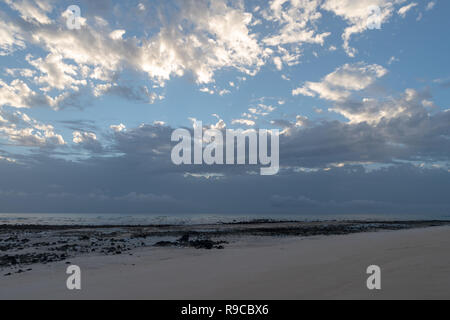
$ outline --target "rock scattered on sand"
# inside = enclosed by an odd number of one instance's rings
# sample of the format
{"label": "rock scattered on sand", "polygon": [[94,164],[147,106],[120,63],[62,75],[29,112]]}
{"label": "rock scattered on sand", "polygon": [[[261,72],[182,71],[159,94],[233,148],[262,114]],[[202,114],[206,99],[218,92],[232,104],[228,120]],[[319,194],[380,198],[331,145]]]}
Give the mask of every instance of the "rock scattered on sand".
{"label": "rock scattered on sand", "polygon": [[[133,250],[152,246],[223,250],[227,242],[219,240],[234,237],[247,236],[270,237],[280,237],[284,236],[303,237],[322,235],[340,235],[372,231],[408,229],[425,227],[449,225],[449,221],[380,221],[376,222],[358,221],[318,221],[307,222],[260,220],[248,222],[221,223],[206,225],[193,225],[171,226],[163,225],[141,226],[96,226],[4,225],[0,225],[0,269],[11,268],[2,272],[14,272],[20,268],[22,272],[26,266],[34,264],[45,264],[63,261],[85,255],[109,255],[132,254]],[[156,243],[156,239],[165,240]]]}
{"label": "rock scattered on sand", "polygon": [[157,242],[154,246],[159,247],[191,247],[197,249],[205,249],[209,250],[214,249],[223,249],[225,248],[221,245],[223,244],[227,244],[229,242],[221,241],[214,241],[207,239],[199,239],[191,241],[189,241],[189,235],[186,235],[174,242],[166,241]]}

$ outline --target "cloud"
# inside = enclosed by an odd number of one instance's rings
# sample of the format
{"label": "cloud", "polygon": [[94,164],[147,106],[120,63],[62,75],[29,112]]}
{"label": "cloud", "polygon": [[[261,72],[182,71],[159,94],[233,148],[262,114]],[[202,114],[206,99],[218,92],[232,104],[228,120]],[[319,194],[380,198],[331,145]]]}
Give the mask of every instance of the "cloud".
{"label": "cloud", "polygon": [[[96,126],[96,119],[59,121],[73,136],[68,145],[54,126],[34,120],[20,109],[44,106],[57,110],[68,105],[82,105],[81,98],[91,101],[106,94],[139,103],[155,103],[174,87],[165,85],[171,80],[183,77],[206,92],[223,95],[243,87],[242,83],[258,73],[269,62],[283,72],[285,81],[294,76],[288,68],[300,63],[307,45],[323,46],[328,54],[336,48],[326,43],[331,33],[322,24],[323,14],[333,13],[348,23],[342,35],[346,52],[353,57],[357,51],[349,45],[352,37],[369,29],[370,6],[380,7],[379,23],[385,24],[395,12],[407,14],[408,2],[380,0],[272,0],[253,10],[250,2],[218,0],[187,0],[159,1],[150,6],[145,2],[82,1],[84,17],[81,30],[67,30],[64,9],[57,1],[32,0],[6,1],[16,16],[0,13],[0,55],[18,55],[7,58],[11,61],[21,58],[23,63],[8,66],[4,71],[7,80],[0,80],[0,175],[0,198],[2,210],[14,212],[27,211],[66,212],[79,211],[82,202],[84,212],[209,212],[212,205],[223,213],[255,212],[259,213],[338,212],[448,212],[450,205],[446,191],[449,187],[450,111],[440,111],[429,92],[410,89],[377,97],[376,83],[389,72],[381,65],[362,62],[345,64],[321,79],[303,83],[291,93],[327,100],[316,111],[329,109],[348,120],[330,120],[337,115],[325,114],[319,120],[290,111],[291,101],[284,107],[285,97],[274,97],[272,102],[259,101],[237,113],[237,118],[222,114],[204,127],[225,130],[229,118],[233,125],[255,127],[258,121],[284,129],[280,135],[281,169],[279,175],[263,179],[252,174],[253,166],[174,166],[170,160],[172,127],[170,118],[132,127],[133,119],[107,118],[109,129]],[[40,112],[31,109],[30,116]],[[233,78],[226,77],[231,70]],[[243,198],[242,189],[248,190]],[[282,118],[273,120],[274,114]]]}
{"label": "cloud", "polygon": [[233,125],[237,124],[249,126],[254,126],[256,125],[255,121],[246,119],[236,119],[232,120],[232,122]]}
{"label": "cloud", "polygon": [[311,125],[311,123],[308,117],[297,115],[295,119],[295,121],[283,120],[285,119],[272,120],[271,123],[274,126],[282,128],[283,130],[280,135],[283,135],[288,136],[292,134],[292,131],[298,128],[304,128]]}
{"label": "cloud", "polygon": [[99,153],[103,151],[103,147],[101,143],[99,142],[95,133],[90,132],[86,132],[74,131],[73,134],[73,142],[78,145],[85,149],[95,153]]}
{"label": "cloud", "polygon": [[417,4],[419,3],[411,3],[402,7],[398,10],[398,14],[403,18],[405,18],[407,13],[408,12],[413,8],[419,5]]}
{"label": "cloud", "polygon": [[150,90],[145,86],[131,86],[121,85],[114,83],[112,84],[101,84],[96,86],[94,90],[94,96],[97,97],[107,94],[120,97],[131,101],[143,103],[152,104],[158,100],[162,100],[163,96],[159,95],[154,92],[150,92]]}
{"label": "cloud", "polygon": [[[167,171],[149,172],[146,167],[133,165],[134,158],[99,158],[75,162],[43,158],[34,160],[31,170],[25,170],[23,165],[0,160],[0,174],[5,178],[0,180],[0,198],[3,212],[47,212],[150,213],[164,214],[179,213],[211,213],[211,205],[214,204],[215,214],[303,214],[352,214],[369,213],[392,214],[447,214],[450,204],[447,194],[441,191],[449,189],[450,173],[442,169],[426,169],[409,165],[398,165],[368,172],[360,166],[353,166],[315,171],[294,171],[274,177],[269,177],[233,175],[227,175],[225,179],[213,179],[185,177],[183,173],[175,174]],[[246,190],[244,198],[241,190]],[[215,191],[211,193],[212,183]]]}
{"label": "cloud", "polygon": [[[421,93],[412,89],[407,89],[400,97],[381,100],[371,99],[366,98],[361,101],[353,101],[349,100],[339,102],[329,110],[342,114],[345,117],[350,120],[350,123],[357,123],[361,122],[376,123],[384,119],[389,119],[401,117],[407,118],[422,112],[429,112],[426,109],[430,107],[429,94],[425,92]],[[431,102],[431,108],[433,105]]]}
{"label": "cloud", "polygon": [[49,54],[45,59],[39,58],[33,61],[32,56],[27,56],[27,61],[40,72],[41,76],[36,78],[36,82],[40,84],[46,85],[48,86],[40,89],[43,91],[49,91],[53,89],[64,90],[69,88],[78,92],[80,86],[87,86],[87,81],[83,79],[78,80],[73,77],[79,74],[78,68],[77,66],[64,63],[62,56],[57,54]]}
{"label": "cloud", "polygon": [[126,126],[124,124],[120,124],[118,125],[111,125],[110,128],[116,132],[121,132],[125,130],[126,130]]}
{"label": "cloud", "polygon": [[330,32],[322,32],[318,30],[317,25],[318,21],[322,18],[322,13],[319,11],[321,0],[309,0],[305,1],[285,0],[271,0],[266,8],[260,8],[257,12],[265,22],[273,26],[268,33],[260,41],[267,47],[265,51],[268,54],[273,56],[273,62],[278,70],[282,70],[283,65],[292,66],[299,64],[302,53],[302,47],[306,44],[320,45],[323,46],[325,41],[331,34]]}
{"label": "cloud", "polygon": [[325,77],[321,82],[306,82],[303,87],[293,90],[292,95],[301,95],[313,97],[319,96],[320,98],[333,101],[340,101],[349,98],[353,92],[364,90],[371,85],[378,79],[387,74],[387,70],[381,66],[374,64],[370,65],[360,62],[362,63],[350,64],[346,64]]}
{"label": "cloud", "polygon": [[388,64],[388,65],[392,65],[393,63],[401,61],[400,60],[400,59],[394,56],[393,56],[389,59]]}
{"label": "cloud", "polygon": [[[70,105],[82,87],[84,97],[89,89],[94,97],[109,94],[144,103],[152,103],[164,97],[157,89],[165,86],[166,82],[177,77],[192,76],[199,85],[214,83],[216,71],[231,69],[253,76],[271,59],[280,71],[284,65],[291,66],[298,64],[302,53],[301,46],[306,43],[323,45],[330,32],[319,32],[316,24],[322,17],[320,10],[332,11],[350,22],[352,26],[347,29],[344,37],[347,48],[351,34],[365,30],[364,22],[370,13],[365,11],[369,5],[380,5],[384,22],[391,13],[393,4],[386,0],[366,0],[357,2],[328,0],[324,2],[317,0],[300,1],[284,0],[272,0],[267,7],[250,13],[240,1],[232,2],[221,0],[175,0],[176,5],[160,2],[154,24],[160,26],[149,33],[135,35],[127,28],[113,29],[107,24],[98,25],[98,16],[84,18],[81,30],[75,31],[66,29],[63,15],[54,21],[47,16],[55,11],[55,2],[23,0],[19,3],[7,1],[8,6],[19,12],[23,21],[19,22],[9,19],[3,22],[5,35],[0,45],[6,55],[19,48],[23,48],[28,44],[39,47],[46,53],[45,57],[28,57],[28,61],[39,73],[33,79],[44,93],[54,89],[60,91],[47,99],[59,100],[53,103],[53,107],[67,101]],[[274,33],[263,37],[252,30],[258,17],[274,25]],[[137,84],[132,86],[124,84],[128,79],[119,80],[128,71],[136,72],[141,81],[151,81],[153,87]],[[105,3],[88,10],[89,14],[99,11],[113,12],[111,6]],[[311,90],[304,88],[295,92],[312,95]],[[216,90],[219,95],[228,94],[228,89]],[[141,3],[137,3],[134,10],[141,11]],[[318,88],[321,92],[327,88]]]}
{"label": "cloud", "polygon": [[21,80],[17,79],[12,81],[9,84],[0,79],[0,106],[9,106],[19,108],[28,108],[32,105],[40,105],[45,104],[50,101],[50,100],[36,93],[30,89],[26,83]]}
{"label": "cloud", "polygon": [[[347,21],[349,25],[345,30],[342,36],[344,42],[343,46],[349,56],[354,57],[358,51],[350,46],[350,42],[352,35],[364,32],[369,29],[369,23],[374,19],[381,25],[387,22],[393,13],[395,4],[403,2],[403,0],[360,0],[356,1],[352,0],[325,0],[321,7],[322,9],[333,12],[333,13]],[[377,8],[376,12],[374,12],[374,8]]]}
{"label": "cloud", "polygon": [[281,71],[283,68],[283,63],[280,57],[275,57],[273,60],[274,63],[277,69],[277,70]]}
{"label": "cloud", "polygon": [[19,12],[21,17],[26,21],[36,24],[51,24],[52,20],[48,17],[48,13],[52,12],[52,7],[49,1],[45,0],[5,0],[6,3],[13,9]]}
{"label": "cloud", "polygon": [[198,179],[214,180],[218,180],[224,178],[225,176],[224,174],[216,173],[186,173],[185,172],[184,177],[190,177]]}
{"label": "cloud", "polygon": [[217,123],[210,126],[211,129],[222,130],[224,130],[226,128],[226,124],[224,120],[219,118],[217,115],[218,119],[218,122]]}
{"label": "cloud", "polygon": [[[398,97],[398,103],[406,106],[405,111],[394,117],[382,119],[375,123],[345,123],[337,121],[323,121],[316,123],[303,116],[297,116],[291,121],[279,122],[275,125],[286,125],[290,130],[280,135],[281,169],[279,175],[262,181],[260,176],[251,175],[252,166],[195,166],[179,167],[172,164],[170,158],[172,145],[170,138],[173,128],[159,123],[143,125],[125,130],[115,130],[110,137],[108,148],[103,150],[104,157],[97,157],[95,151],[91,151],[90,156],[77,161],[57,159],[44,152],[28,156],[1,154],[4,158],[16,159],[17,163],[0,160],[0,190],[4,191],[0,196],[3,210],[14,212],[24,211],[73,212],[78,210],[80,201],[84,204],[81,210],[85,212],[152,212],[159,213],[184,212],[189,213],[209,212],[212,202],[219,213],[257,212],[262,213],[297,213],[303,208],[312,213],[357,213],[357,211],[386,213],[427,211],[439,214],[449,209],[450,204],[444,191],[449,180],[448,166],[431,167],[438,161],[447,161],[450,156],[450,112],[429,113],[422,101],[431,97],[424,93],[409,91]],[[79,146],[86,148],[98,138],[93,132],[80,130],[74,137]],[[2,122],[17,123],[24,121],[21,113],[9,115],[2,114]],[[411,164],[419,161],[431,165],[422,167]],[[247,190],[244,201],[240,190]],[[209,193],[213,182],[215,193]],[[417,202],[411,206],[411,197]],[[352,192],[347,192],[350,184]]]}
{"label": "cloud", "polygon": [[436,5],[436,1],[431,1],[427,4],[426,9],[428,11],[432,10],[435,6]]}
{"label": "cloud", "polygon": [[292,197],[294,196],[287,196],[273,195],[271,198],[272,205],[275,207],[285,207],[292,208],[303,207],[303,208],[319,206],[320,202],[315,201],[308,198],[304,196]]}
{"label": "cloud", "polygon": [[248,113],[244,113],[243,116],[246,116],[250,118],[257,119],[258,119],[259,116],[264,117],[268,116],[269,115],[276,110],[277,110],[277,108],[270,105],[266,105],[262,103],[259,104],[248,109]]}
{"label": "cloud", "polygon": [[311,43],[323,45],[325,39],[331,34],[330,32],[318,33],[313,25],[323,16],[318,10],[321,1],[315,0],[302,1],[284,0],[272,0],[269,4],[269,8],[263,11],[263,17],[267,20],[276,23],[280,26],[280,30],[278,34],[268,36],[262,41],[271,46],[277,46],[291,44]]}
{"label": "cloud", "polygon": [[[349,41],[352,34],[364,31],[370,14],[369,7],[375,4],[381,8],[381,19],[384,23],[392,13],[394,6],[403,1],[373,0],[354,1],[318,0],[297,1],[289,0],[271,0],[266,7],[248,12],[242,1],[208,0],[175,0],[175,4],[160,3],[149,11],[157,10],[159,14],[153,16],[152,33],[137,34],[127,28],[113,29],[106,23],[97,24],[101,18],[96,12],[106,16],[114,11],[109,2],[87,3],[89,16],[83,19],[82,29],[75,32],[65,27],[64,15],[54,20],[48,17],[59,9],[54,1],[32,0],[12,1],[8,0],[7,4],[18,13],[23,21],[8,19],[1,22],[5,28],[0,28],[5,34],[0,41],[1,53],[9,54],[28,45],[39,46],[45,53],[45,57],[29,57],[28,62],[40,73],[32,79],[41,85],[40,90],[46,92],[56,88],[59,92],[48,99],[59,99],[53,106],[60,105],[67,100],[69,104],[73,104],[78,91],[84,87],[95,96],[111,94],[142,103],[152,103],[164,97],[156,88],[165,86],[166,82],[176,77],[191,76],[200,85],[214,83],[217,70],[233,69],[253,76],[271,59],[280,71],[284,65],[291,66],[298,64],[302,53],[301,46],[306,43],[323,45],[330,32],[319,32],[318,23],[322,16],[321,10],[331,11],[351,23],[344,33],[344,45],[350,53]],[[136,72],[142,81],[151,81],[152,85],[124,85],[126,79],[118,81],[128,71]],[[268,35],[262,36],[253,30],[260,18],[274,25]],[[144,3],[138,2],[131,7],[135,14],[143,14]],[[298,88],[296,93],[312,95],[312,90]],[[228,89],[216,90],[219,95],[228,94]],[[327,88],[318,88],[321,92]]]}
{"label": "cloud", "polygon": [[399,161],[448,161],[450,154],[450,112],[432,110],[424,101],[431,98],[427,92],[419,92],[409,89],[399,96],[388,99],[374,100],[359,102],[345,101],[336,105],[334,109],[349,119],[349,123],[342,123],[338,121],[332,121],[300,127],[290,126],[280,141],[280,145],[282,164],[303,167],[327,167],[330,163],[359,162],[368,162],[376,164],[387,164]]}
{"label": "cloud", "polygon": [[0,56],[4,56],[12,54],[15,51],[19,49],[24,49],[26,46],[24,39],[21,34],[20,28],[12,23],[9,23],[0,18]]}
{"label": "cloud", "polygon": [[[11,54],[14,50],[24,48],[28,44],[37,46],[47,52],[46,58],[29,58],[28,62],[38,70],[40,74],[35,80],[43,86],[41,90],[59,89],[61,94],[66,94],[67,90],[77,91],[80,86],[90,85],[95,95],[124,93],[124,86],[112,81],[111,76],[119,77],[126,70],[136,71],[156,86],[164,86],[165,82],[175,77],[192,75],[198,84],[213,83],[216,71],[231,68],[253,76],[265,63],[267,54],[250,28],[254,17],[237,2],[233,3],[223,0],[212,1],[208,0],[176,0],[177,6],[160,2],[160,13],[166,12],[170,15],[170,19],[163,15],[153,17],[159,19],[159,30],[139,37],[133,36],[127,37],[127,30],[123,29],[110,30],[108,25],[103,24],[99,27],[95,21],[83,18],[82,29],[75,32],[64,27],[64,15],[55,21],[48,18],[47,13],[53,12],[52,3],[42,0],[13,2],[8,0],[7,4],[13,9],[18,11],[23,21],[2,21],[0,47],[2,54]],[[130,89],[122,97],[135,99],[135,89]],[[151,92],[148,99],[151,103],[161,96]],[[87,83],[86,78],[93,79],[94,83]]]}
{"label": "cloud", "polygon": [[17,77],[30,78],[34,76],[35,75],[35,71],[30,69],[24,68],[9,68],[5,69],[5,74],[6,74],[13,77]]}
{"label": "cloud", "polygon": [[99,128],[96,124],[94,120],[85,120],[81,119],[77,120],[75,119],[73,120],[64,120],[57,122],[64,126],[72,131],[87,131],[85,130],[94,131],[99,130]]}
{"label": "cloud", "polygon": [[35,91],[30,88],[27,83],[20,79],[12,80],[9,84],[1,79],[0,80],[0,108],[7,106],[17,108],[49,107],[56,109],[60,108],[60,106],[73,104],[77,101],[81,91],[73,92],[75,93],[66,92],[54,97],[49,96],[45,93]]}
{"label": "cloud", "polygon": [[[450,112],[438,112],[430,113],[430,108],[423,104],[424,99],[432,100],[429,94],[408,90],[403,94],[390,100],[373,101],[370,105],[357,103],[337,104],[351,121],[347,123],[338,121],[321,121],[317,123],[299,114],[292,119],[272,120],[272,125],[283,128],[280,138],[280,156],[282,167],[327,168],[332,164],[345,163],[393,164],[399,161],[444,161],[450,157]],[[179,168],[171,164],[170,155],[172,145],[169,139],[174,129],[169,126],[156,123],[123,130],[118,125],[110,142],[110,152],[115,155],[119,154],[132,161],[143,170],[151,172],[177,172],[181,174],[188,172],[198,174],[206,172],[231,175],[236,174],[241,175],[250,168],[202,167]],[[224,129],[226,124],[219,119],[217,124],[204,124],[204,127]],[[236,124],[247,125],[244,118]],[[385,110],[386,116],[380,117],[381,111]],[[252,121],[248,126],[254,126]]]}
{"label": "cloud", "polygon": [[167,195],[162,195],[148,194],[144,194],[133,192],[130,193],[124,196],[115,197],[115,200],[124,201],[134,202],[151,203],[159,202],[163,203],[172,202],[175,200],[173,198]]}
{"label": "cloud", "polygon": [[0,135],[10,141],[13,145],[29,147],[42,147],[40,148],[62,146],[66,144],[62,136],[56,133],[53,126],[49,125],[43,124],[31,118],[26,114],[19,111],[9,112],[3,109],[0,109]]}
{"label": "cloud", "polygon": [[119,30],[115,30],[110,33],[109,36],[112,40],[123,40],[123,36],[126,32],[126,30],[121,29]]}

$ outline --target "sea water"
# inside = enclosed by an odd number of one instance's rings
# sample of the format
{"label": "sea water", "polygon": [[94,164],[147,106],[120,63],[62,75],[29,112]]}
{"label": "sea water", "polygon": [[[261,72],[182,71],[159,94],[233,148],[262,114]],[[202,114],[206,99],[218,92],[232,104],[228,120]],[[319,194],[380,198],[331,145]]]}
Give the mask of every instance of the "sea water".
{"label": "sea water", "polygon": [[129,225],[195,225],[225,223],[249,222],[257,220],[298,221],[351,220],[373,221],[382,220],[388,221],[397,220],[450,220],[450,215],[416,215],[368,214],[330,215],[307,214],[287,215],[258,215],[252,214],[244,215],[189,214],[167,214],[163,215],[153,214],[69,214],[57,214],[53,213],[49,214],[35,213],[4,213],[0,215],[0,225],[112,225],[116,226]]}

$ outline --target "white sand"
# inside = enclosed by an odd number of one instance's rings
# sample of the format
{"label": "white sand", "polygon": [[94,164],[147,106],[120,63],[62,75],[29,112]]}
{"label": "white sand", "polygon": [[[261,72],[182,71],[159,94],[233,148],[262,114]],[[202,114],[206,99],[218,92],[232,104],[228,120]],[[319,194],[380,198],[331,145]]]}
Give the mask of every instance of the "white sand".
{"label": "white sand", "polygon": [[[208,251],[185,249],[149,249],[138,252],[133,256],[85,257],[70,261],[82,267],[82,290],[77,292],[66,290],[66,265],[62,263],[36,267],[29,273],[7,277],[0,276],[0,299],[50,299],[98,299],[103,298],[114,299],[315,299],[381,299],[450,298],[450,227],[432,228],[390,232],[368,233],[345,236],[276,239],[272,238],[249,239],[230,246],[225,250]],[[376,292],[366,289],[366,268],[374,264],[382,267],[382,290]]]}

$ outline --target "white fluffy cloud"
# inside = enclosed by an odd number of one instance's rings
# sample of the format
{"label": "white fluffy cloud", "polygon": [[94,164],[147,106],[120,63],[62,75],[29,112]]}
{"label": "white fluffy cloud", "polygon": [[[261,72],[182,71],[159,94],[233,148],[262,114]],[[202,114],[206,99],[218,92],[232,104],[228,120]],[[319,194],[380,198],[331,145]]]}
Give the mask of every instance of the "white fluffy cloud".
{"label": "white fluffy cloud", "polygon": [[326,32],[321,33],[316,30],[313,24],[323,16],[318,10],[321,2],[320,0],[273,0],[269,4],[269,8],[263,11],[263,15],[265,19],[271,21],[280,25],[280,29],[277,34],[268,36],[263,41],[270,46],[276,46],[290,44],[310,43],[323,44],[325,39],[332,33]]}
{"label": "white fluffy cloud", "polygon": [[14,145],[30,147],[52,147],[65,145],[65,142],[62,136],[56,133],[53,126],[49,125],[43,124],[31,118],[25,113],[18,111],[10,112],[0,109],[0,135],[8,140]]}
{"label": "white fluffy cloud", "polygon": [[78,92],[79,86],[87,86],[87,81],[83,79],[78,80],[74,78],[79,74],[77,66],[68,64],[63,61],[63,56],[61,55],[51,53],[45,59],[39,58],[35,60],[30,56],[27,57],[27,61],[40,72],[41,76],[37,77],[36,80],[39,84],[46,85],[40,90],[49,91],[52,89],[64,90],[69,88]]}
{"label": "white fluffy cloud", "polygon": [[126,130],[126,126],[125,125],[121,123],[122,124],[116,125],[111,125],[110,128],[115,132],[121,132]]}
{"label": "white fluffy cloud", "polygon": [[48,13],[52,12],[52,7],[49,1],[45,0],[5,0],[6,3],[13,9],[19,12],[20,16],[25,20],[32,23],[45,24],[49,24],[53,21],[48,17]]}
{"label": "white fluffy cloud", "polygon": [[[14,1],[8,0],[7,4],[14,10],[18,11],[24,23],[0,21],[0,54],[9,54],[19,48],[24,48],[27,43],[41,47],[48,55],[44,58],[29,58],[29,63],[40,73],[35,79],[44,91],[55,89],[62,91],[59,96],[69,90],[76,91],[82,86],[88,86],[92,88],[93,93],[102,94],[110,93],[110,90],[96,90],[100,86],[113,88],[121,85],[112,82],[113,76],[118,76],[125,68],[137,71],[149,78],[153,85],[163,86],[167,80],[187,74],[192,75],[199,84],[213,83],[216,71],[226,68],[233,68],[241,72],[253,75],[265,64],[268,54],[251,29],[254,19],[253,15],[245,10],[241,3],[222,0],[177,0],[177,7],[162,3],[170,13],[170,19],[159,16],[159,30],[140,37],[128,36],[125,29],[109,29],[109,24],[98,24],[96,19],[83,19],[82,29],[75,32],[66,28],[64,22],[64,12],[57,21],[50,19],[48,14],[53,12],[52,3],[44,0],[30,0]],[[26,24],[34,24],[31,29]],[[92,83],[83,79],[92,79]],[[145,7],[139,3],[139,8]],[[155,101],[155,96],[149,102]]]}
{"label": "white fluffy cloud", "polygon": [[17,108],[29,108],[33,106],[48,106],[55,107],[58,103],[58,99],[53,99],[43,94],[34,91],[23,81],[19,79],[13,80],[9,84],[0,79],[0,107],[5,106],[9,106]]}
{"label": "white fluffy cloud", "polygon": [[12,23],[9,23],[0,19],[0,56],[10,55],[16,50],[25,48],[26,46],[23,36],[22,37],[20,28]]}
{"label": "white fluffy cloud", "polygon": [[[369,29],[369,23],[374,20],[381,25],[386,22],[392,15],[396,4],[405,2],[405,0],[336,0],[325,0],[322,6],[323,9],[330,11],[347,21],[349,25],[345,30],[342,36],[344,43],[344,48],[349,55],[353,57],[357,54],[357,50],[351,47],[349,43],[352,35],[363,32]],[[374,8],[378,8],[379,10],[374,11]]]}
{"label": "white fluffy cloud", "polygon": [[264,117],[267,116],[276,110],[277,108],[270,105],[266,105],[261,103],[256,106],[248,108],[248,113],[245,113],[244,116],[248,116],[246,117],[257,119],[259,115],[260,116]]}
{"label": "white fluffy cloud", "polygon": [[358,98],[352,95],[357,92],[361,92],[360,96],[364,94],[365,90],[377,80],[387,74],[387,70],[381,66],[377,65],[370,65],[363,63],[358,63],[354,64],[347,64],[339,68],[319,82],[306,82],[303,86],[293,91],[293,95],[302,95],[314,97],[319,97],[333,102],[334,106],[328,109],[330,111],[338,113],[348,119],[350,124],[365,123],[375,125],[382,120],[387,120],[399,118],[408,118],[419,113],[430,112],[436,108],[429,95],[412,89],[408,89],[399,97],[386,97],[382,99],[366,98]]}
{"label": "white fluffy cloud", "polygon": [[281,58],[279,57],[275,57],[273,60],[274,63],[277,69],[280,71],[283,69],[283,62]]}
{"label": "white fluffy cloud", "polygon": [[[230,92],[215,85],[216,75],[219,71],[233,69],[249,75],[255,75],[266,62],[273,62],[278,70],[300,63],[304,44],[323,45],[330,33],[321,30],[320,20],[324,11],[332,12],[349,23],[343,35],[345,49],[351,56],[357,53],[349,44],[352,35],[367,30],[371,6],[378,6],[380,10],[380,23],[384,23],[396,12],[403,16],[416,4],[403,0],[272,0],[264,7],[255,9],[243,1],[209,0],[176,0],[176,7],[162,2],[161,16],[155,15],[157,27],[150,28],[141,34],[127,30],[126,24],[113,24],[98,16],[88,17],[84,20],[81,30],[67,30],[63,18],[66,13],[60,14],[51,5],[57,3],[43,0],[6,0],[7,4],[19,13],[20,18],[0,20],[0,54],[10,54],[15,50],[33,46],[39,48],[26,58],[30,68],[11,68],[5,73],[19,79],[4,81],[0,79],[0,108],[7,106],[22,108],[37,106],[49,106],[56,109],[72,94],[86,88],[96,97],[109,94],[140,102],[152,103],[164,96],[158,92],[170,79],[187,75],[208,92],[224,95]],[[365,90],[387,73],[386,69],[376,64],[356,63],[344,65],[317,82],[307,82],[293,91],[294,95],[316,96],[336,103],[332,110],[346,116],[351,122],[376,121],[385,115],[384,109],[368,98],[362,101],[360,111],[355,111],[342,104],[355,93]],[[255,127],[255,120],[274,111],[274,107],[260,104],[251,108],[232,123]],[[74,143],[99,149],[97,138],[79,130],[74,137]],[[122,76],[130,71],[150,84],[142,85],[143,81],[125,85],[120,81]],[[266,34],[256,30],[263,19],[271,27]],[[145,11],[145,4],[136,3],[136,10]],[[124,128],[115,125],[112,130],[120,133]],[[297,125],[302,127],[304,122],[301,118]],[[230,87],[238,87],[234,82],[230,82]],[[219,121],[218,126],[225,127],[225,123]],[[170,14],[170,19],[166,19],[165,14]],[[44,53],[40,58],[40,49]]]}
{"label": "white fluffy cloud", "polygon": [[419,5],[417,4],[419,3],[411,3],[402,7],[398,10],[398,14],[402,17],[405,18],[407,13],[413,8]]}
{"label": "white fluffy cloud", "polygon": [[73,134],[73,142],[76,144],[78,144],[93,141],[97,141],[97,136],[93,133],[86,132],[74,131]]}
{"label": "white fluffy cloud", "polygon": [[[380,19],[383,24],[391,15],[396,5],[404,4],[406,0],[271,0],[267,6],[253,10],[242,1],[210,0],[176,0],[176,7],[162,2],[161,15],[156,15],[157,25],[151,32],[136,36],[125,28],[113,29],[107,21],[98,22],[101,17],[83,18],[81,30],[74,31],[66,28],[64,14],[55,14],[55,2],[43,0],[6,0],[7,5],[18,12],[23,21],[19,24],[16,20],[0,21],[0,54],[11,54],[14,50],[25,48],[27,43],[38,46],[46,52],[44,57],[29,57],[28,61],[37,73],[33,79],[45,93],[53,89],[60,90],[51,99],[59,99],[53,104],[61,104],[72,93],[86,87],[96,96],[107,94],[116,94],[126,98],[152,103],[163,97],[155,88],[143,98],[135,99],[137,90],[125,87],[117,81],[124,70],[136,71],[151,81],[153,87],[163,87],[168,80],[188,74],[200,85],[214,83],[217,70],[232,69],[254,76],[267,61],[273,61],[279,71],[285,66],[299,64],[304,44],[323,44],[331,32],[322,32],[318,26],[323,10],[331,11],[351,24],[344,32],[344,46],[350,55],[357,53],[349,45],[351,35],[366,30],[371,6],[377,6],[381,8]],[[263,20],[273,26],[267,34],[263,35],[253,30]],[[144,3],[137,3],[136,7],[140,12],[146,7]],[[215,90],[214,93],[227,94],[227,90]],[[165,14],[170,14],[170,19],[166,19]]]}
{"label": "white fluffy cloud", "polygon": [[407,119],[419,113],[428,112],[434,108],[434,104],[428,100],[429,96],[412,89],[408,89],[399,97],[380,100],[366,98],[361,101],[347,101],[336,104],[330,111],[336,112],[349,119],[350,123],[359,123],[366,122],[370,124],[376,124],[383,120],[388,120],[398,118],[403,118]]}
{"label": "white fluffy cloud", "polygon": [[387,70],[381,66],[374,64],[370,65],[363,63],[358,63],[354,64],[346,64],[325,77],[321,82],[307,82],[301,87],[293,90],[293,95],[303,95],[313,97],[318,96],[323,99],[334,101],[340,101],[349,98],[353,92],[363,90],[370,86],[378,79],[386,75]]}
{"label": "white fluffy cloud", "polygon": [[73,134],[73,142],[77,145],[81,146],[83,148],[93,152],[100,152],[104,149],[103,148],[100,142],[99,142],[95,133],[89,132],[74,131]]}
{"label": "white fluffy cloud", "polygon": [[232,119],[232,124],[234,125],[238,124],[239,125],[251,126],[255,126],[256,125],[255,121],[247,119],[234,119],[233,121]]}

